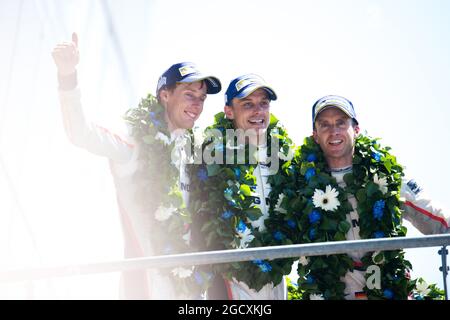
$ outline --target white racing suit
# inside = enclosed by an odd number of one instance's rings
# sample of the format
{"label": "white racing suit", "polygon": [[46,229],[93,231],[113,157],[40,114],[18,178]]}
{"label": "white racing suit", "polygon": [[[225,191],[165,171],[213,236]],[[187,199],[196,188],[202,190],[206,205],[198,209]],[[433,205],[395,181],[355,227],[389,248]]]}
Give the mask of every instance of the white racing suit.
{"label": "white racing suit", "polygon": [[[138,157],[140,149],[131,137],[124,138],[106,129],[86,121],[82,110],[80,89],[66,90],[59,90],[59,95],[61,106],[64,126],[68,137],[73,144],[87,150],[96,155],[106,157],[109,161],[111,171],[114,180],[118,205],[124,238],[124,251],[125,258],[145,257],[155,255],[151,242],[152,228],[151,217],[154,213],[147,210],[136,196],[140,184],[133,175],[137,170],[139,163]],[[168,278],[154,269],[145,270],[128,271],[122,272],[121,285],[121,298],[128,299],[188,299],[196,297],[179,296]],[[185,166],[181,162],[180,169],[180,183],[184,199],[188,199],[189,182],[185,170]]]}
{"label": "white racing suit", "polygon": [[[233,300],[287,300],[287,286],[284,277],[281,283],[280,283],[274,287],[273,284],[267,284],[262,288],[259,291],[249,288],[247,284],[233,278],[232,281],[225,280],[225,284],[227,291],[228,299]],[[261,163],[256,166],[254,173],[256,177],[256,184],[257,190],[254,191],[255,200],[255,204],[260,206],[262,215],[256,223],[263,224],[263,220],[267,219],[269,212],[269,195],[271,190],[271,186],[268,182],[269,172],[269,167]],[[267,148],[263,147],[258,150],[262,159],[266,156]]]}
{"label": "white racing suit", "polygon": [[[406,199],[401,209],[403,210],[403,217],[421,232],[425,234],[436,234],[449,233],[450,217],[445,215],[441,209],[435,206],[414,180],[403,179],[401,187],[401,192],[400,196]],[[354,260],[355,270],[352,272],[348,272],[342,280],[346,285],[345,289],[346,299],[350,300],[357,299],[368,299],[363,291],[366,281],[364,276],[366,272],[356,270],[361,262],[361,258],[364,256],[364,252],[355,252],[348,254]],[[346,236],[346,240],[360,240],[359,230],[359,216],[356,210],[357,206],[356,199],[353,195],[349,195],[349,200],[354,210],[347,215],[347,220],[351,226]],[[330,172],[336,179],[339,185],[344,188],[345,184],[343,178],[345,174],[350,173],[352,168],[341,171]]]}

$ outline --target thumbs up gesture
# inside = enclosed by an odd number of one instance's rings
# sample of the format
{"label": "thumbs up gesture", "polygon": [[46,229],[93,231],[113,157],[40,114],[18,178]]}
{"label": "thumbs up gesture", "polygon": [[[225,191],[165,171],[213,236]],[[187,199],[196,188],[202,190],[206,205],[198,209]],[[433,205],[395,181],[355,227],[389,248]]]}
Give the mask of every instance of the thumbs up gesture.
{"label": "thumbs up gesture", "polygon": [[52,52],[52,55],[58,71],[59,76],[67,76],[72,74],[76,72],[76,67],[79,62],[78,37],[76,33],[72,33],[72,42],[63,42],[56,45]]}

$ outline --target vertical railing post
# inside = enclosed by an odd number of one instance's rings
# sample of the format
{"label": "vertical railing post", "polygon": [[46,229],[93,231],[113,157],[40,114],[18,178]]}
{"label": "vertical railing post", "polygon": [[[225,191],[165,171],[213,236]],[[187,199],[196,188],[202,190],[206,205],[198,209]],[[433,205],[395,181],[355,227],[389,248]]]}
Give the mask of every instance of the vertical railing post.
{"label": "vertical railing post", "polygon": [[448,274],[449,268],[447,265],[447,257],[448,251],[446,248],[446,246],[443,246],[438,252],[441,256],[442,266],[438,269],[442,272],[443,276],[443,282],[445,297],[446,300],[448,300],[447,280],[447,276]]}

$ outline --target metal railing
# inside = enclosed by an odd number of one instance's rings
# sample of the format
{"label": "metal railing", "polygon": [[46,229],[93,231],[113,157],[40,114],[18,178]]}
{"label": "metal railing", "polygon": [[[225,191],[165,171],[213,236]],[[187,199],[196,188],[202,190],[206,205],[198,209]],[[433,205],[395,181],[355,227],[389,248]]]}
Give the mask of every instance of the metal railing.
{"label": "metal railing", "polygon": [[0,271],[0,282],[17,282],[59,277],[125,271],[139,269],[160,268],[225,263],[257,260],[255,259],[268,260],[305,256],[314,256],[349,253],[356,251],[384,251],[409,248],[432,247],[441,247],[439,253],[442,258],[442,265],[440,270],[443,274],[445,296],[448,300],[447,287],[447,279],[448,269],[446,258],[448,252],[445,246],[450,246],[450,234],[448,235],[436,235],[416,237],[389,238],[317,243],[239,249],[201,252],[139,258],[128,259],[117,261],[63,266],[43,267]]}

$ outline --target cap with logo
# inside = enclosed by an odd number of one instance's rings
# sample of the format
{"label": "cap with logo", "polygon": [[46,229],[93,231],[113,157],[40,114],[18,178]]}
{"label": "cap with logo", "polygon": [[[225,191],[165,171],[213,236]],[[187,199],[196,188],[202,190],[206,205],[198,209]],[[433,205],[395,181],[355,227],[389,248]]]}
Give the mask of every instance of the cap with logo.
{"label": "cap with logo", "polygon": [[207,87],[207,94],[215,94],[221,91],[221,85],[220,81],[217,77],[206,75],[199,71],[197,67],[194,63],[190,62],[182,62],[173,65],[161,75],[158,81],[156,93],[158,95],[160,90],[169,87],[178,83],[190,83],[204,80]]}
{"label": "cap with logo", "polygon": [[276,100],[277,96],[275,92],[271,87],[267,85],[263,78],[257,75],[253,74],[246,74],[235,79],[231,81],[225,94],[225,104],[231,107],[233,98],[243,99],[248,96],[258,89],[264,89],[268,93],[270,100]]}
{"label": "cap with logo", "polygon": [[312,108],[312,116],[313,126],[314,128],[314,123],[320,113],[326,109],[334,107],[339,109],[343,112],[349,117],[356,121],[358,123],[353,105],[349,100],[343,97],[336,95],[328,95],[321,98],[315,102]]}

